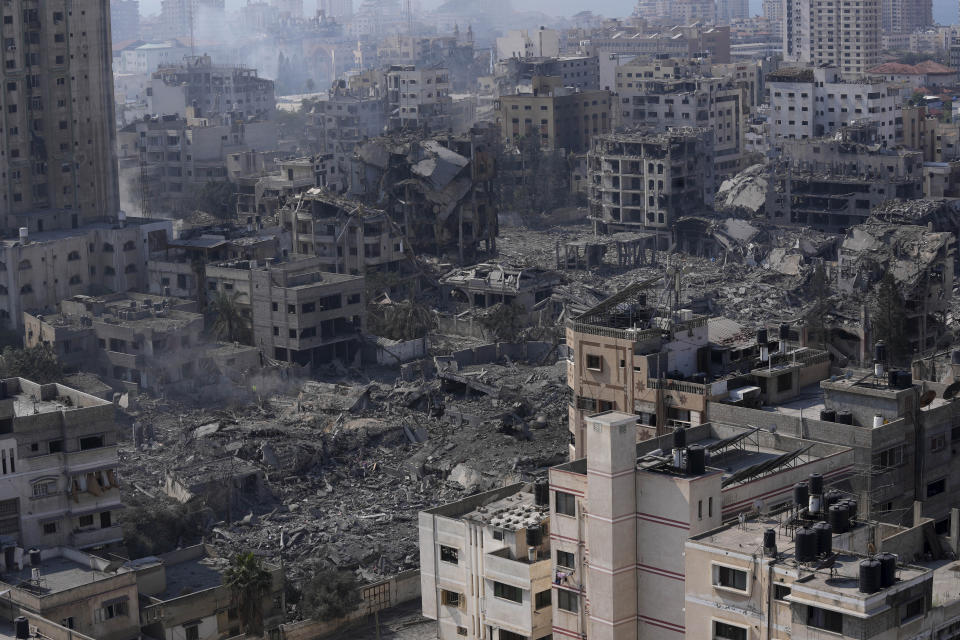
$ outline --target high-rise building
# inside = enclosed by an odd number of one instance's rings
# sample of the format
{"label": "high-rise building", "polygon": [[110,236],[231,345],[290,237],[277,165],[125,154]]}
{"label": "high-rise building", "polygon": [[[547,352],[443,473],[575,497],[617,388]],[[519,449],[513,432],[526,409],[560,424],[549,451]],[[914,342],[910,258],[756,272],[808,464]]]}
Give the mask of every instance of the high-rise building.
{"label": "high-rise building", "polygon": [[882,29],[884,33],[911,33],[917,29],[921,29],[934,24],[932,13],[932,0],[881,0]]}
{"label": "high-rise building", "polygon": [[116,217],[119,207],[117,171],[113,155],[115,142],[110,33],[110,6],[107,0],[88,0],[81,7],[70,0],[9,0],[0,5],[4,43],[3,64],[0,68],[0,109],[5,117],[0,137],[0,203],[3,232],[14,234],[19,226],[38,231],[77,226],[89,221]]}
{"label": "high-rise building", "polygon": [[784,0],[763,0],[762,5],[762,9],[763,17],[767,20],[773,34],[778,40],[782,41],[784,37]]}
{"label": "high-rise building", "polygon": [[880,0],[817,0],[814,8],[814,0],[784,0],[785,31],[783,36],[785,61],[814,66],[833,65],[845,76],[860,76],[878,63],[880,25]]}
{"label": "high-rise building", "polygon": [[271,4],[278,9],[281,15],[293,18],[298,19],[303,17],[303,0],[272,0]]}
{"label": "high-rise building", "polygon": [[750,16],[749,4],[748,0],[717,0],[716,7],[716,20],[717,24],[728,24],[736,20],[748,19]]}
{"label": "high-rise building", "polygon": [[333,18],[339,21],[344,21],[352,16],[353,12],[353,5],[352,0],[317,0],[317,11],[321,11],[329,18]]}
{"label": "high-rise building", "polygon": [[223,12],[225,8],[225,0],[162,0],[160,16],[161,26],[161,35],[166,38],[187,37],[194,33],[204,15],[209,11],[216,11]]}
{"label": "high-rise building", "polygon": [[110,0],[111,30],[112,41],[116,43],[131,40],[139,39],[139,0]]}

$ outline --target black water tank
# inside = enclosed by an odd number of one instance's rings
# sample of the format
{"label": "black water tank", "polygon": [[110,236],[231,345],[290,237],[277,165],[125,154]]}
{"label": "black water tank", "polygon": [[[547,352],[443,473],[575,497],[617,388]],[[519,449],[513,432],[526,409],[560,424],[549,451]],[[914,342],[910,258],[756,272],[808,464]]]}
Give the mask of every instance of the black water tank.
{"label": "black water tank", "polygon": [[842,493],[836,490],[832,489],[826,492],[824,496],[824,505],[823,510],[826,511],[832,506],[836,504],[842,500]]}
{"label": "black water tank", "polygon": [[686,445],[686,428],[676,428],[673,432],[673,449],[683,449]]}
{"label": "black water tank", "polygon": [[809,502],[809,489],[807,483],[803,482],[799,482],[794,485],[793,490],[793,499],[795,506],[802,509],[808,506]]}
{"label": "black water tank", "polygon": [[832,409],[822,409],[820,412],[820,421],[829,422],[836,422],[836,411]]}
{"label": "black water tank", "polygon": [[826,522],[818,522],[813,525],[813,530],[816,536],[817,550],[817,555],[824,555],[832,553],[832,542],[833,528]]}
{"label": "black water tank", "polygon": [[816,535],[811,529],[805,528],[800,528],[796,530],[795,539],[795,553],[797,561],[802,562],[811,562],[816,559],[817,551],[817,546]]}
{"label": "black water tank", "polygon": [[15,637],[19,640],[30,638],[29,620],[24,616],[19,616],[14,620],[15,628]]}
{"label": "black water tank", "polygon": [[836,533],[844,533],[849,530],[849,509],[846,502],[841,501],[831,506],[828,513],[828,522]]}
{"label": "black water tank", "polygon": [[893,369],[887,371],[887,381],[888,387],[892,388],[896,388],[898,383],[898,371]]}
{"label": "black water tank", "polygon": [[30,565],[32,567],[40,567],[42,562],[41,551],[36,548],[31,548],[28,553],[29,553]]}
{"label": "black water tank", "polygon": [[765,346],[768,342],[768,333],[766,328],[762,328],[757,330],[757,341],[758,345]]}
{"label": "black water tank", "polygon": [[535,504],[538,505],[545,506],[549,505],[549,485],[545,482],[539,482],[534,485],[535,491]]}
{"label": "black water tank", "polygon": [[851,412],[846,410],[842,410],[837,412],[836,417],[837,422],[842,424],[853,425],[853,417]]}
{"label": "black water tank", "polygon": [[855,519],[857,514],[858,504],[856,500],[849,497],[846,501],[848,506],[849,518],[851,521]]}
{"label": "black water tank", "polygon": [[782,341],[788,340],[789,336],[790,325],[785,323],[779,325],[779,339]]}
{"label": "black water tank", "polygon": [[877,560],[871,559],[861,561],[859,568],[859,591],[868,594],[875,593],[881,589],[881,563]]}
{"label": "black water tank", "polygon": [[901,370],[898,374],[898,389],[907,389],[913,385],[912,372],[908,370]]}
{"label": "black water tank", "polygon": [[881,566],[881,576],[880,583],[882,588],[886,588],[892,586],[896,581],[896,575],[897,559],[895,555],[890,553],[882,553],[875,557]]}
{"label": "black water tank", "polygon": [[776,534],[775,530],[771,528],[764,529],[763,538],[763,548],[766,550],[771,550],[774,554],[776,551]]}
{"label": "black water tank", "polygon": [[689,475],[701,475],[705,473],[705,449],[699,445],[692,445],[687,448],[686,464],[686,473]]}
{"label": "black water tank", "polygon": [[821,474],[817,473],[813,473],[809,475],[808,483],[810,495],[823,495],[823,478]]}
{"label": "black water tank", "polygon": [[526,530],[526,542],[527,546],[539,546],[542,542],[542,532],[540,526]]}
{"label": "black water tank", "polygon": [[880,340],[875,343],[874,348],[874,359],[880,363],[884,363],[886,360],[886,346],[884,341]]}

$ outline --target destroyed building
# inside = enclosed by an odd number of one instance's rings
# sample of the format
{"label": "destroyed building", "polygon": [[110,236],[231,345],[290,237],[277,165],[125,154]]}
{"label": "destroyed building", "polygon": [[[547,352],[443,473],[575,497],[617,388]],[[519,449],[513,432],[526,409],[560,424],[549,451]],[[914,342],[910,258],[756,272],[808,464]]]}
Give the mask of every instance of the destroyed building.
{"label": "destroyed building", "polygon": [[525,268],[497,263],[481,263],[470,267],[454,270],[440,279],[441,297],[465,304],[469,308],[485,308],[500,303],[507,305],[518,305],[529,312],[536,304],[550,297],[554,287],[562,281],[557,273],[535,268]]}
{"label": "destroyed building", "polygon": [[319,256],[287,260],[275,259],[261,263],[254,260],[229,261],[206,266],[206,276],[209,293],[222,291],[233,297],[244,315],[250,319],[253,345],[269,358],[311,367],[337,360],[350,364],[360,354],[366,314],[364,298],[364,277],[328,272]]}
{"label": "destroyed building", "polygon": [[24,563],[24,549],[68,546],[80,548],[101,547],[120,541],[122,537],[118,516],[123,507],[119,490],[117,441],[118,433],[111,403],[56,383],[42,385],[22,378],[0,380],[0,422],[6,425],[0,455],[0,470],[5,481],[0,492],[0,520],[3,572],[13,571]]}
{"label": "destroyed building", "polygon": [[237,217],[240,222],[250,225],[260,225],[264,219],[273,218],[282,207],[293,197],[315,187],[321,187],[336,192],[344,191],[347,185],[348,175],[342,168],[342,163],[338,163],[332,153],[325,153],[306,157],[277,160],[275,171],[239,176],[235,180],[238,189],[237,204]]}
{"label": "destroyed building", "polygon": [[487,252],[494,249],[498,227],[495,184],[495,139],[490,128],[476,127],[469,134],[458,136],[438,136],[425,140],[418,137],[373,139],[359,147],[353,161],[350,194],[368,204],[386,211],[395,226],[400,229],[413,253],[457,257],[461,263],[472,261],[481,250],[481,242]]}
{"label": "destroyed building", "polygon": [[[903,312],[906,318],[905,331],[911,353],[923,354],[931,349],[943,346],[940,341],[946,337],[947,328],[946,315],[951,309],[955,263],[957,254],[956,237],[953,233],[929,231],[927,227],[888,223],[872,218],[865,223],[854,227],[846,235],[839,252],[837,286],[840,293],[850,296],[864,296],[872,292],[884,275],[890,273],[895,279],[904,302]],[[857,332],[862,336],[859,346],[858,360],[864,362],[868,360],[872,340],[869,333],[869,317],[866,325]]]}
{"label": "destroyed building", "polygon": [[915,199],[923,195],[923,160],[920,152],[889,146],[878,134],[876,124],[865,124],[841,128],[835,135],[827,138],[781,140],[782,159],[772,165],[765,212],[773,222],[805,225],[822,231],[841,232],[868,219],[872,208],[890,198]]}
{"label": "destroyed building", "polygon": [[628,231],[645,231],[657,235],[657,248],[666,249],[676,244],[675,226],[679,218],[702,213],[712,205],[714,192],[713,135],[710,130],[698,128],[681,128],[658,134],[611,134],[594,137],[592,147],[588,155],[588,176],[590,217],[597,232]]}
{"label": "destroyed building", "polygon": [[280,224],[291,233],[293,251],[298,255],[318,257],[328,272],[358,275],[381,273],[391,273],[401,277],[411,270],[404,251],[406,240],[402,232],[384,211],[368,207],[357,201],[335,195],[321,188],[313,188],[297,196],[280,211]]}

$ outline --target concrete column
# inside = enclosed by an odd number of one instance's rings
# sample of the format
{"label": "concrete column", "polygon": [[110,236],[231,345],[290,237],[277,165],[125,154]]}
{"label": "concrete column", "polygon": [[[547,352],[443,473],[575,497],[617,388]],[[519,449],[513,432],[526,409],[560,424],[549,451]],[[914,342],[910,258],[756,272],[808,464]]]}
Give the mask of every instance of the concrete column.
{"label": "concrete column", "polygon": [[916,500],[913,503],[913,521],[911,526],[915,527],[919,524],[922,514],[923,502]]}
{"label": "concrete column", "polygon": [[955,554],[958,553],[958,547],[960,547],[960,509],[952,507],[950,517],[950,545]]}
{"label": "concrete column", "polygon": [[637,640],[637,613],[636,474],[636,416],[620,412],[607,412],[587,418],[587,502],[586,539],[590,554],[588,577],[590,607],[587,619],[588,636],[593,640]]}

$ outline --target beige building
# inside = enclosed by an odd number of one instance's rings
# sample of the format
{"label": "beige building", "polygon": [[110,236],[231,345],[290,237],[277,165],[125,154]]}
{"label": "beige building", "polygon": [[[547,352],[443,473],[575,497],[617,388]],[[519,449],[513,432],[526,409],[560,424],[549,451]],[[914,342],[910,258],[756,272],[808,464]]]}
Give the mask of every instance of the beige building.
{"label": "beige building", "polygon": [[551,635],[551,569],[549,513],[547,487],[520,483],[472,496],[460,501],[420,512],[419,519],[421,593],[423,616],[437,620],[437,637],[446,640],[465,638],[476,640],[543,640]]}
{"label": "beige building", "polygon": [[244,311],[249,310],[254,344],[268,357],[305,366],[315,366],[337,360],[350,363],[359,355],[362,344],[361,334],[365,327],[364,277],[326,272],[323,262],[318,256],[287,261],[273,260],[260,263],[254,260],[231,261],[206,267],[208,296],[220,290],[237,297],[237,302]]}
{"label": "beige building", "polygon": [[903,128],[903,146],[920,151],[924,162],[942,163],[957,160],[960,156],[960,126],[954,122],[944,122],[935,116],[927,115],[926,106],[904,106],[902,110]]}
{"label": "beige building", "polygon": [[[4,64],[0,69],[0,108],[5,116],[0,140],[0,208],[3,230],[7,235],[23,225],[34,231],[76,227],[91,221],[115,218],[119,209],[117,171],[113,155],[115,145],[110,36],[110,3],[106,0],[89,0],[79,12],[70,0],[52,0],[40,4],[32,0],[12,0],[1,7]],[[33,214],[44,212],[58,220],[33,221]]]}
{"label": "beige building", "polygon": [[846,77],[851,78],[864,74],[878,63],[881,27],[881,0],[785,0],[785,24],[783,45],[784,61],[810,66],[833,65]]}
{"label": "beige building", "polygon": [[544,150],[564,149],[569,152],[583,152],[589,147],[592,136],[610,132],[612,124],[611,109],[612,98],[609,91],[580,91],[560,86],[559,77],[538,77],[533,79],[533,92],[501,96],[495,104],[501,136],[504,141],[515,144],[523,139],[536,140]]}
{"label": "beige building", "polygon": [[123,508],[117,474],[117,432],[111,403],[58,384],[39,385],[23,378],[2,380],[1,419],[10,428],[0,441],[0,468],[5,481],[0,487],[0,532],[3,536],[3,563],[9,569],[23,557],[23,550],[35,547],[45,549],[68,545],[80,548],[104,546],[122,540],[117,514]]}
{"label": "beige building", "polygon": [[420,129],[430,132],[442,132],[451,127],[452,98],[450,92],[450,83],[449,70],[444,68],[417,68],[411,65],[393,65],[385,72],[388,102],[391,110],[390,127],[396,129]]}
{"label": "beige building", "polygon": [[635,433],[636,415],[609,411],[587,417],[588,438],[586,458],[550,468],[550,543],[553,556],[553,637],[623,640],[712,637],[689,634],[683,603],[686,590],[685,540],[719,527],[722,522],[757,507],[789,502],[793,485],[813,472],[840,479],[851,472],[853,453],[849,447],[814,443],[798,438],[785,438],[761,429],[703,424],[637,445]]}

